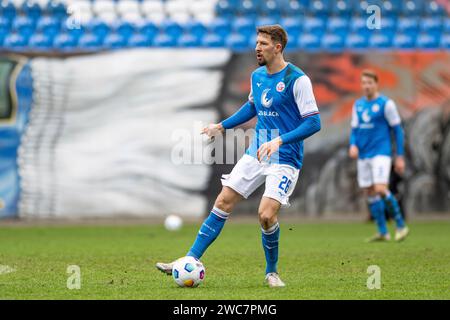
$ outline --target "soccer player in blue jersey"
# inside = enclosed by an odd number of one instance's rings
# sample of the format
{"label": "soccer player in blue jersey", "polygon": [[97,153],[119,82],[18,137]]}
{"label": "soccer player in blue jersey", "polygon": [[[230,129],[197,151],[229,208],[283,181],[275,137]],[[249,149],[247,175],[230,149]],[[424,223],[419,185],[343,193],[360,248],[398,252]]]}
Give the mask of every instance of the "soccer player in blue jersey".
{"label": "soccer player in blue jersey", "polygon": [[385,207],[394,218],[396,223],[395,241],[401,241],[406,237],[409,231],[404,221],[399,204],[393,194],[389,191],[388,187],[392,158],[391,131],[395,134],[396,153],[394,168],[398,174],[402,175],[405,169],[404,150],[404,135],[401,124],[401,120],[394,102],[378,92],[378,76],[373,70],[363,70],[361,78],[361,85],[365,96],[355,101],[352,112],[351,130],[349,154],[351,158],[357,159],[357,176],[359,187],[363,188],[368,201],[370,212],[377,224],[378,232],[374,237],[367,240],[372,241],[390,241],[390,235],[387,229],[385,215]]}
{"label": "soccer player in blue jersey", "polygon": [[[217,124],[210,124],[201,131],[210,137],[220,134],[226,129],[233,128],[257,117],[254,137],[245,154],[237,163],[229,175],[224,175],[222,182],[223,188],[216,200],[213,208],[201,227],[194,243],[187,254],[199,259],[219,234],[233,209],[239,201],[248,197],[260,186],[265,183],[265,191],[261,200],[258,211],[261,228],[262,243],[266,260],[265,279],[269,287],[281,287],[285,286],[278,274],[277,267],[280,229],[277,217],[280,208],[289,206],[288,200],[294,189],[302,166],[304,140],[320,130],[320,118],[310,79],[299,68],[284,60],[283,51],[287,43],[287,35],[284,29],[278,25],[257,27],[256,58],[260,67],[251,74],[251,89],[248,100],[237,112],[227,119]],[[157,263],[156,267],[167,274],[171,274],[173,263]]]}

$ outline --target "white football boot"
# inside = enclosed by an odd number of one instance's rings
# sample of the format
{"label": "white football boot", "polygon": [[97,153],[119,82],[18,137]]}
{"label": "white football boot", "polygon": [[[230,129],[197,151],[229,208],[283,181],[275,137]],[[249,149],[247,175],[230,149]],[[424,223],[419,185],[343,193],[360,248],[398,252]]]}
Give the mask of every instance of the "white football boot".
{"label": "white football boot", "polygon": [[391,239],[390,234],[388,233],[384,235],[377,233],[372,237],[368,239],[366,239],[366,242],[377,242],[390,241]]}
{"label": "white football boot", "polygon": [[409,228],[405,226],[406,227],[400,228],[402,229],[397,229],[395,233],[395,241],[399,242],[405,239],[409,233]]}
{"label": "white football boot", "polygon": [[274,287],[285,287],[285,283],[281,280],[278,274],[274,272],[273,272],[266,274],[265,280],[269,287],[273,288]]}
{"label": "white football boot", "polygon": [[156,263],[156,268],[162,272],[168,275],[172,275],[172,271],[175,261],[168,263],[164,263],[160,262]]}

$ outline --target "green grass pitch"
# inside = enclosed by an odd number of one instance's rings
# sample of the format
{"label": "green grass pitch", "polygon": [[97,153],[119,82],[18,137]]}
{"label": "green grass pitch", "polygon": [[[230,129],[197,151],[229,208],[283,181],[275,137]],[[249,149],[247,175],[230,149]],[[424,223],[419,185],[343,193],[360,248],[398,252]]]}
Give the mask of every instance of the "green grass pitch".
{"label": "green grass pitch", "polygon": [[[0,284],[0,299],[450,299],[450,221],[410,223],[411,236],[402,243],[364,243],[363,239],[373,234],[374,225],[362,223],[281,223],[279,272],[288,287],[276,289],[264,287],[264,254],[262,250],[258,223],[241,223],[230,220],[221,234],[202,259],[206,269],[205,282],[198,288],[178,288],[171,277],[163,275],[154,268],[155,261],[169,261],[185,254],[195,237],[199,224],[186,225],[180,232],[168,232],[160,225],[118,226],[0,226]],[[66,271],[69,265],[78,265],[81,269],[81,290],[68,290],[66,285],[69,275]],[[369,290],[366,285],[368,274],[367,269],[371,264],[381,267],[381,289]],[[5,273],[6,266],[13,268],[15,272]]]}

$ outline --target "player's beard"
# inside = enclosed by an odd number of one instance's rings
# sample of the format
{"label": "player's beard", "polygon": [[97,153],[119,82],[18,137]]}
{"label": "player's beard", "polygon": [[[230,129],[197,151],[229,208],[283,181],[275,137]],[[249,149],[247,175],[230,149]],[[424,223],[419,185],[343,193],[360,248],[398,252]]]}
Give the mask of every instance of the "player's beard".
{"label": "player's beard", "polygon": [[262,60],[257,60],[258,65],[260,66],[264,66],[268,63],[267,62],[263,57]]}

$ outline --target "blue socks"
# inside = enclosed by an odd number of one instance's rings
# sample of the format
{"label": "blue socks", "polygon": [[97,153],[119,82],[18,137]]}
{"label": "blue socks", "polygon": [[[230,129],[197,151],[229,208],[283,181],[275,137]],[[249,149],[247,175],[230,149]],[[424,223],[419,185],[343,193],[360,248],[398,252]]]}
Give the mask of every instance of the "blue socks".
{"label": "blue socks", "polygon": [[278,222],[267,230],[262,229],[262,244],[264,249],[266,261],[266,274],[272,272],[277,272],[278,252],[279,240],[280,230]]}
{"label": "blue socks", "polygon": [[203,255],[206,250],[217,237],[221,231],[227,219],[229,214],[215,207],[214,207],[208,216],[203,223],[199,231],[196,239],[193,245],[187,255],[194,257],[198,259]]}
{"label": "blue socks", "polygon": [[394,195],[390,192],[388,192],[388,194],[383,199],[389,212],[394,219],[396,223],[397,228],[403,228],[405,227],[405,223],[403,218],[402,215],[400,207]]}
{"label": "blue socks", "polygon": [[369,208],[372,216],[375,220],[377,224],[378,230],[378,231],[381,235],[385,235],[388,233],[386,224],[385,211],[385,206],[384,202],[381,198],[380,196],[375,196],[373,197],[368,197]]}

